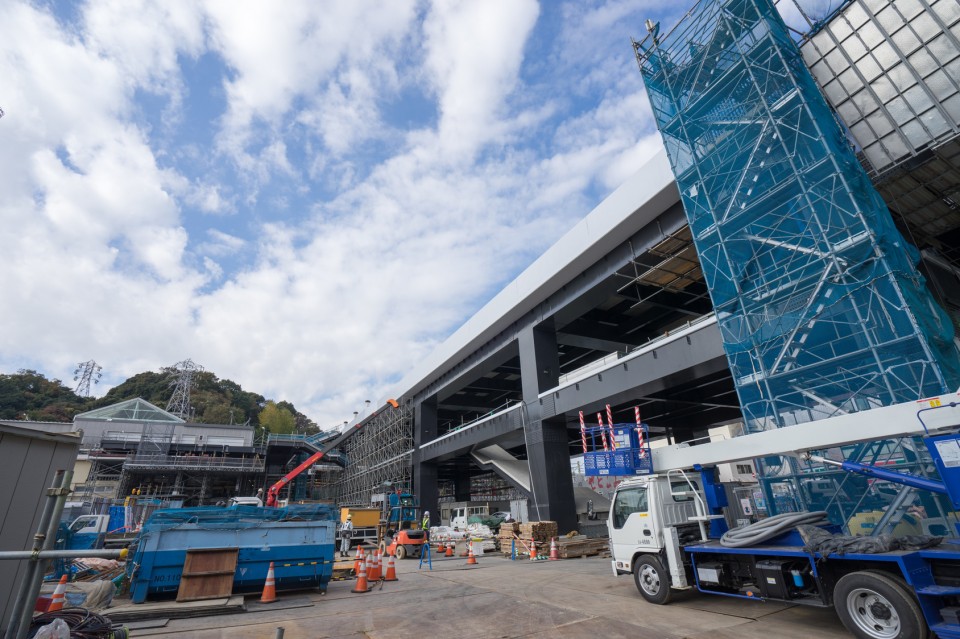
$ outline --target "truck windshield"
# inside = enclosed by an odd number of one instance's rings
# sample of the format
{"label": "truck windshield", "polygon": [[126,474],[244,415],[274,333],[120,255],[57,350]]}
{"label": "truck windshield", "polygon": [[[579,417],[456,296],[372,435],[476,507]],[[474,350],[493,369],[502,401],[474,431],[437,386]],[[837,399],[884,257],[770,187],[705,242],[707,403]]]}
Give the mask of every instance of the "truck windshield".
{"label": "truck windshield", "polygon": [[637,512],[648,512],[648,507],[647,488],[644,486],[623,489],[617,492],[613,508],[614,518],[614,527],[618,529],[623,527],[627,520],[630,514]]}

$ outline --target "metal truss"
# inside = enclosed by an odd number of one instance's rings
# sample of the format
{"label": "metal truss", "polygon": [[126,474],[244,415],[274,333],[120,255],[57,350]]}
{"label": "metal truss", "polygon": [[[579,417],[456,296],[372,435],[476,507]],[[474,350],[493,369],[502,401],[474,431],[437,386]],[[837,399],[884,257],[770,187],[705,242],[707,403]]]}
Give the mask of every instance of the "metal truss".
{"label": "metal truss", "polygon": [[960,358],[947,338],[949,319],[934,304],[882,199],[874,189],[808,71],[791,36],[770,0],[713,0],[700,2],[665,36],[651,23],[651,35],[636,46],[638,61],[678,184],[717,317],[748,430],[759,430],[939,394],[957,383]]}
{"label": "metal truss", "polygon": [[398,487],[411,489],[412,475],[413,424],[411,406],[402,403],[398,408],[386,408],[370,418],[358,432],[346,442],[343,448],[344,455],[349,460],[337,485],[337,502],[343,505],[369,505],[374,494],[388,492]]}
{"label": "metal truss", "polygon": [[195,376],[204,371],[203,367],[194,363],[190,358],[175,364],[170,370],[171,380],[169,385],[175,387],[166,407],[166,411],[183,419],[188,419],[192,417],[192,409],[190,403],[190,396]]}

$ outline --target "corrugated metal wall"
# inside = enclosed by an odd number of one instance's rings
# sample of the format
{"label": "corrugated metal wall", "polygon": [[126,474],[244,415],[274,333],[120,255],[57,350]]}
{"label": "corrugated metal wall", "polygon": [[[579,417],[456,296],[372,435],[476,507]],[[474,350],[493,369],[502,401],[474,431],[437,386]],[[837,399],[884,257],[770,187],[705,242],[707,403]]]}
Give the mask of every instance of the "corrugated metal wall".
{"label": "corrugated metal wall", "polygon": [[[15,426],[0,423],[0,550],[27,550],[31,548],[32,538],[40,519],[46,490],[58,470],[73,470],[80,441],[79,436],[65,433],[47,433],[35,429],[43,427],[27,423]],[[9,610],[13,605],[25,563],[18,561],[0,561],[0,634],[7,628]]]}

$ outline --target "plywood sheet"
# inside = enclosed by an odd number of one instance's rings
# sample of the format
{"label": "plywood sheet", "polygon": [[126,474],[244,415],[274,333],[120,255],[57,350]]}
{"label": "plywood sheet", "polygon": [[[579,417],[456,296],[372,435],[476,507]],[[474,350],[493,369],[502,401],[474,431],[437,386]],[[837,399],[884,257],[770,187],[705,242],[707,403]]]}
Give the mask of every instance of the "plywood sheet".
{"label": "plywood sheet", "polygon": [[238,548],[210,548],[188,550],[177,596],[177,602],[193,601],[229,597],[232,592],[233,582],[237,564]]}

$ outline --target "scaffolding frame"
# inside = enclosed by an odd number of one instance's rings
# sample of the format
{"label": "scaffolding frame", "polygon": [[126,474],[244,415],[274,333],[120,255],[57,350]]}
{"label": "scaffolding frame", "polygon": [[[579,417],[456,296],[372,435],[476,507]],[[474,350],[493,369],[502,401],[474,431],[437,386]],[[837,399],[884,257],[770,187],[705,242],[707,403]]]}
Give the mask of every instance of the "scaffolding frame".
{"label": "scaffolding frame", "polygon": [[388,492],[398,487],[409,489],[412,484],[413,421],[411,404],[403,403],[396,408],[387,408],[368,418],[361,428],[341,447],[348,462],[336,487],[337,501],[342,505],[370,505],[374,494]]}
{"label": "scaffolding frame", "polygon": [[960,378],[949,319],[933,302],[913,264],[915,258],[895,227],[885,204],[872,185],[808,71],[789,32],[770,0],[703,0],[665,36],[651,23],[649,37],[635,45],[637,59],[677,182],[712,299],[749,432],[943,393]]}

